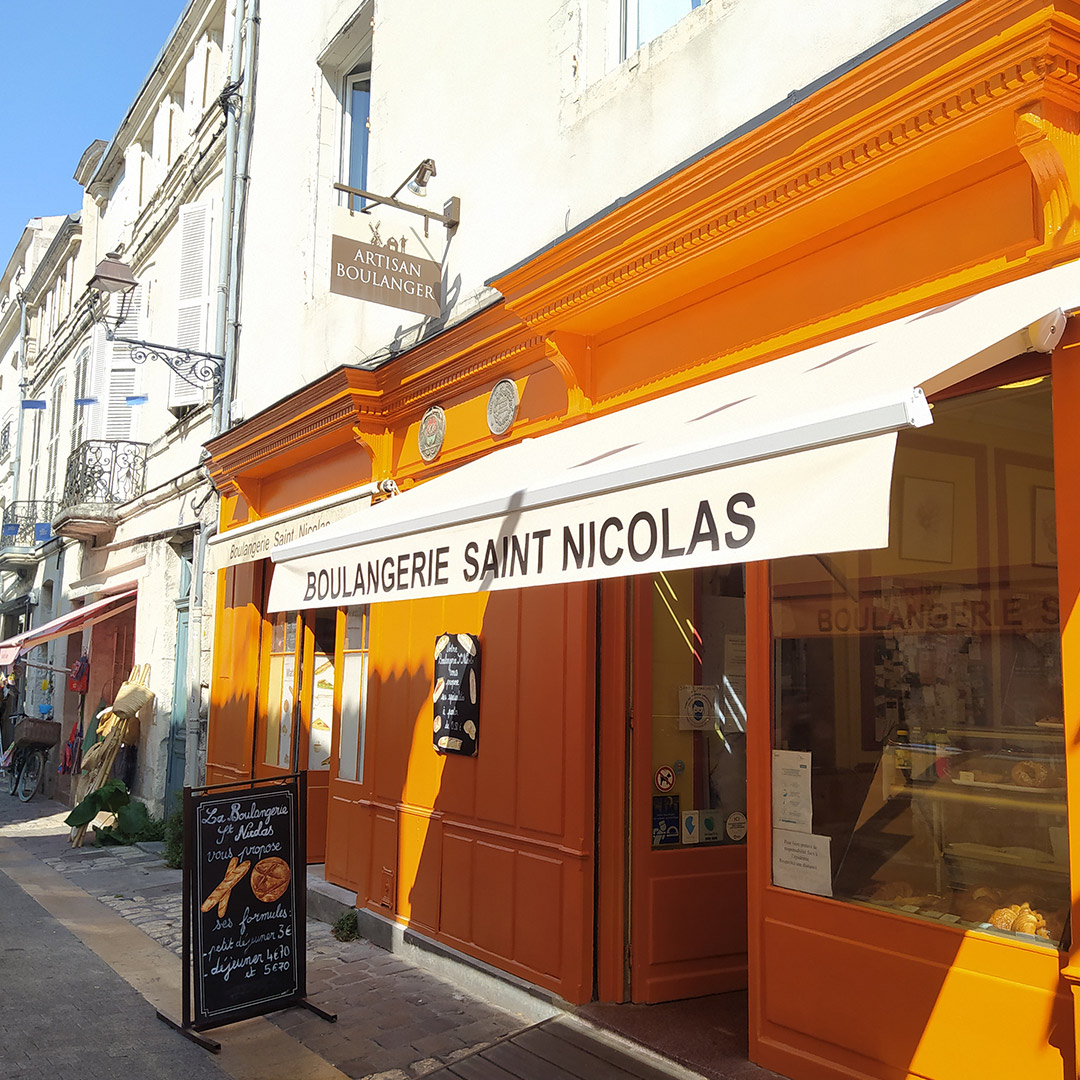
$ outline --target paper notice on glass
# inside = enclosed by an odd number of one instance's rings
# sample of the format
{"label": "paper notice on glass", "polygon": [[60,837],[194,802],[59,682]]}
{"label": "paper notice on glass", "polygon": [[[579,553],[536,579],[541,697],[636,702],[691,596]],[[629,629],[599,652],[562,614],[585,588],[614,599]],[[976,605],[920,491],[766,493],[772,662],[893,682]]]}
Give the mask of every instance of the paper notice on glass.
{"label": "paper notice on glass", "polygon": [[772,880],[774,885],[790,889],[822,896],[832,896],[831,869],[831,837],[774,828],[772,851]]}
{"label": "paper notice on glass", "polygon": [[808,833],[812,831],[811,764],[811,752],[773,750],[772,784],[773,826],[777,829],[785,829]]}
{"label": "paper notice on glass", "polygon": [[746,731],[746,634],[724,634],[724,670],[721,697],[720,717],[723,734]]}

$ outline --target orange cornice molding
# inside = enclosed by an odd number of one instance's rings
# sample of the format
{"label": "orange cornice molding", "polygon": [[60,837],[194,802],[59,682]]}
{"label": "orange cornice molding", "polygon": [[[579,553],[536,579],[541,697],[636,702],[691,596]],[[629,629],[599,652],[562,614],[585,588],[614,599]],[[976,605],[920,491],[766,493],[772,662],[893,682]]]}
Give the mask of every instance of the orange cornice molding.
{"label": "orange cornice molding", "polygon": [[350,367],[339,368],[208,443],[210,473],[220,491],[236,495],[240,476],[257,475],[283,460],[354,442],[365,448],[377,470],[392,427],[430,403],[473,392],[485,383],[496,381],[506,369],[519,367],[531,352],[543,357],[544,341],[498,303],[442,333],[436,334],[374,371]]}
{"label": "orange cornice molding", "polygon": [[575,331],[603,332],[601,316],[590,322],[589,311],[659,280],[671,270],[707,255],[719,256],[726,246],[796,211],[804,214],[814,203],[872,179],[880,170],[893,169],[919,151],[998,115],[1007,119],[992,132],[1001,141],[992,152],[1011,150],[1031,163],[1045,203],[1061,197],[1060,172],[1043,146],[1032,154],[1031,132],[1018,148],[1014,115],[1039,111],[1044,100],[1074,111],[1080,107],[1080,25],[1077,5],[1069,0],[1054,5],[998,0],[969,3],[938,19],[770,121],[661,182],[578,233],[492,283],[507,297],[507,307],[539,331],[570,325]]}

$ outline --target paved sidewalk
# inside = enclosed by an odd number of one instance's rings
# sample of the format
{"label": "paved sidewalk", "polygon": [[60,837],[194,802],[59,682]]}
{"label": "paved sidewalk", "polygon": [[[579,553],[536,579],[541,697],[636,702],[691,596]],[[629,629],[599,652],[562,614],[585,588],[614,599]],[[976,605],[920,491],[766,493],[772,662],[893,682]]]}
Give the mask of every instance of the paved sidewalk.
{"label": "paved sidewalk", "polygon": [[[540,1000],[522,1007],[521,994],[513,998],[514,1010],[481,998],[363,940],[344,943],[334,939],[327,924],[308,920],[308,993],[313,1002],[339,1015],[334,1025],[299,1007],[213,1031],[224,1047],[220,1059],[196,1050],[229,1075],[260,1080],[270,1077],[349,1077],[367,1080],[405,1080],[438,1072],[445,1077],[535,1080],[603,1076],[619,1080],[692,1080],[697,1076],[638,1047],[589,1027]],[[28,805],[0,795],[0,873],[11,876],[87,940],[127,979],[166,1012],[179,1013],[181,918],[180,872],[166,868],[155,851],[136,848],[71,848],[63,821],[68,808],[38,797]],[[196,1049],[167,1026],[155,1021],[153,1035]],[[297,1046],[299,1064],[287,1067],[281,1062],[290,1045]],[[158,950],[129,968],[129,957],[145,951],[140,942]],[[266,1064],[257,1068],[251,1060],[257,1045]],[[753,1074],[739,1070],[738,1076],[771,1076],[762,1069]],[[59,1003],[53,1026],[62,1025]],[[20,983],[29,971],[10,975]],[[127,1075],[154,1075],[134,1068]],[[158,943],[153,947],[135,928]],[[237,1052],[242,1042],[250,1052]]]}
{"label": "paved sidewalk", "polygon": [[153,1007],[122,978],[4,874],[0,873],[0,903],[5,931],[0,949],[0,971],[4,992],[0,996],[0,1049],[4,1076],[27,1080],[105,1080],[119,1075],[148,1080],[227,1080],[212,1056],[156,1020]]}

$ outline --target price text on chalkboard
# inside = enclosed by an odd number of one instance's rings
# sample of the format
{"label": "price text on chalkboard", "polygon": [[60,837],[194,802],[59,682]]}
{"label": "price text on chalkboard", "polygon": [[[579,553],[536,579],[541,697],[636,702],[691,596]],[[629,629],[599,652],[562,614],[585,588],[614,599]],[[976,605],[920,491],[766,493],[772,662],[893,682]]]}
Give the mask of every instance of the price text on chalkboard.
{"label": "price text on chalkboard", "polygon": [[306,935],[303,899],[298,905],[297,890],[306,887],[306,863],[302,840],[302,793],[298,776],[252,784],[245,790],[209,791],[191,796],[189,843],[193,847],[188,900],[193,931],[195,1027],[209,1027],[282,1008],[304,995]]}
{"label": "price text on chalkboard", "polygon": [[442,633],[436,640],[435,651],[433,699],[433,743],[438,752],[471,755],[477,752],[479,730],[480,672],[480,642],[478,636],[467,634]]}

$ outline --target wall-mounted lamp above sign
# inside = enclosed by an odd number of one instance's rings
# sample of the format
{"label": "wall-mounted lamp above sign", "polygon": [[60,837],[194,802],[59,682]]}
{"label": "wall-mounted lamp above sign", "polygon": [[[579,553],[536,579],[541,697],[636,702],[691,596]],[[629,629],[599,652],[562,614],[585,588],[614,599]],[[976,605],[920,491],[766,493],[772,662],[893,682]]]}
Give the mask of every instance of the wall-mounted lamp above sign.
{"label": "wall-mounted lamp above sign", "polygon": [[349,195],[351,204],[354,196],[363,199],[361,213],[371,213],[369,204],[384,205],[422,216],[424,220],[424,236],[428,236],[429,221],[434,220],[445,225],[448,235],[453,235],[460,221],[460,199],[454,196],[445,203],[442,214],[421,207],[398,201],[397,196],[404,187],[419,197],[425,197],[428,181],[437,174],[434,159],[426,158],[415,167],[390,196],[381,196],[366,190],[351,187],[341,183],[335,183],[334,188]]}

